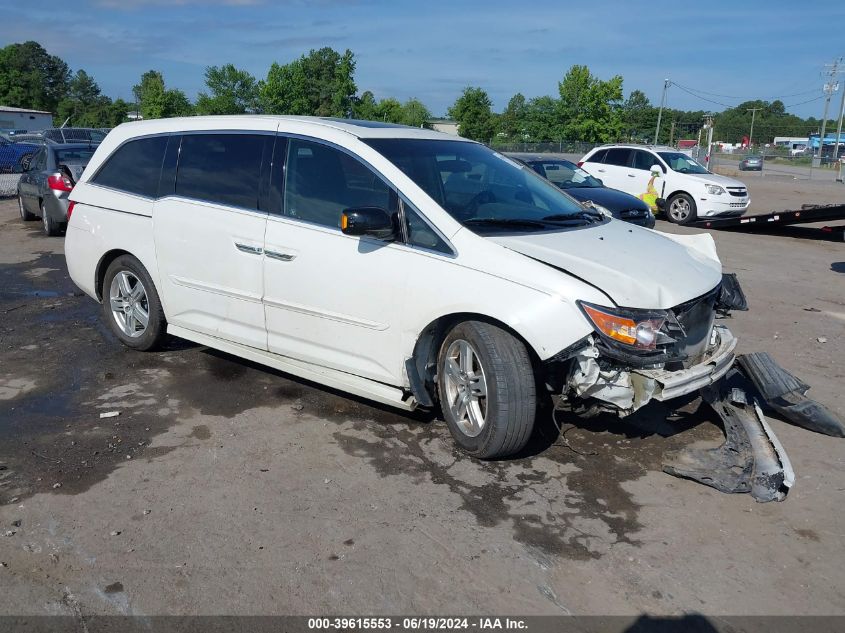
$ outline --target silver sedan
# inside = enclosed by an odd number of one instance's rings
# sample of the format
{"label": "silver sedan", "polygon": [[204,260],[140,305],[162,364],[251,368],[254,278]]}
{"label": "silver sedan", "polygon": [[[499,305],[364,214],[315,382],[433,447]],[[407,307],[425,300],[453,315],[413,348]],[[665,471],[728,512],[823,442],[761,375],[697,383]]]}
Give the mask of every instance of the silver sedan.
{"label": "silver sedan", "polygon": [[96,149],[96,145],[84,143],[69,143],[65,144],[45,144],[23,165],[24,171],[18,184],[19,207],[21,219],[27,221],[41,217],[45,234],[49,236],[58,235],[66,225],[68,218],[69,194]]}

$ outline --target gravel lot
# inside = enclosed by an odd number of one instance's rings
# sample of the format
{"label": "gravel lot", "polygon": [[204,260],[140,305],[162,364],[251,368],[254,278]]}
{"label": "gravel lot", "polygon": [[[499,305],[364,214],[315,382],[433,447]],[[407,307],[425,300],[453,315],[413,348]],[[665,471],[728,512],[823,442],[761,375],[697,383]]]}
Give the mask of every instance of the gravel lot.
{"label": "gravel lot", "polygon": [[[694,442],[718,444],[720,436],[715,414],[695,399],[673,411],[655,404],[629,418],[566,419],[566,435],[558,438],[549,421],[526,457],[484,464],[455,451],[446,427],[432,415],[396,413],[188,343],[173,340],[166,351],[144,354],[122,348],[101,323],[98,304],[79,294],[67,277],[60,238],[45,239],[37,222],[23,225],[13,200],[0,201],[0,563],[0,614],[450,614],[454,613],[589,614],[845,614],[845,440],[829,439],[773,419],[772,425],[792,459],[798,481],[785,503],[757,504],[747,495],[730,496],[660,472],[662,453]],[[769,351],[787,369],[813,385],[810,394],[844,417],[845,246],[812,229],[771,236],[713,232],[726,270],[738,273],[752,308],[731,320],[742,351]],[[788,206],[792,199],[761,181],[751,191]],[[690,232],[658,222],[660,230]]]}

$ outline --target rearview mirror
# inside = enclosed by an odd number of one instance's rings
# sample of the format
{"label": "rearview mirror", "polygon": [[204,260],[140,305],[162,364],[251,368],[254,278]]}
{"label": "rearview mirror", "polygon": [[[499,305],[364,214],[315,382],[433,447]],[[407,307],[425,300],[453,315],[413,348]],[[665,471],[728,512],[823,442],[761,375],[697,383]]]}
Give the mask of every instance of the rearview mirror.
{"label": "rearview mirror", "polygon": [[341,217],[341,230],[345,235],[366,236],[384,240],[393,240],[396,233],[392,217],[385,209],[378,207],[356,207],[343,210]]}
{"label": "rearview mirror", "polygon": [[32,156],[28,155],[23,157],[20,162],[22,170],[23,171],[28,171],[30,170],[31,160],[32,160]]}

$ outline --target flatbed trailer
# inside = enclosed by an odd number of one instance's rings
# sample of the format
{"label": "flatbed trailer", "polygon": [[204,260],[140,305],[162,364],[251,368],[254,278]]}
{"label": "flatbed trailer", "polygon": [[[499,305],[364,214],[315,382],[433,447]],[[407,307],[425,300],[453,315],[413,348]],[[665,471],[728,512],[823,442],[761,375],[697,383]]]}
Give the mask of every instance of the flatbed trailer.
{"label": "flatbed trailer", "polygon": [[766,229],[776,226],[845,220],[845,203],[836,205],[803,205],[800,210],[789,210],[729,218],[715,218],[701,219],[689,225],[716,229],[741,228],[745,230]]}

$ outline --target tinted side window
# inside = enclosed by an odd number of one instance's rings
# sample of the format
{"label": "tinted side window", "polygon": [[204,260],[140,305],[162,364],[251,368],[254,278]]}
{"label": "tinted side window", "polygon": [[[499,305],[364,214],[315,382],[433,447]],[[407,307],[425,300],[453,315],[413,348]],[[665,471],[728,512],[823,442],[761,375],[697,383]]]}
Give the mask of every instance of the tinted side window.
{"label": "tinted side window", "polygon": [[654,164],[659,164],[658,159],[648,152],[640,150],[635,152],[633,166],[635,169],[639,169],[649,171]]}
{"label": "tinted side window", "polygon": [[162,161],[167,143],[167,136],[158,136],[130,141],[126,143],[110,156],[94,177],[92,182],[101,185],[127,192],[153,198],[157,196],[157,192]]}
{"label": "tinted side window", "polygon": [[629,165],[631,150],[626,148],[610,148],[607,152],[604,162],[606,164],[620,166],[627,166]]}
{"label": "tinted side window", "polygon": [[587,162],[599,163],[603,162],[608,150],[604,149],[598,151],[589,158]]}
{"label": "tinted side window", "polygon": [[175,191],[176,195],[221,204],[250,209],[258,209],[261,173],[265,144],[272,146],[272,136],[253,134],[189,134],[183,136],[179,158]]}
{"label": "tinted side window", "polygon": [[391,191],[381,178],[362,163],[345,153],[331,147],[299,139],[291,139],[288,148],[284,202],[284,215],[326,226],[339,227],[341,212],[348,207],[375,206],[391,211]]}

